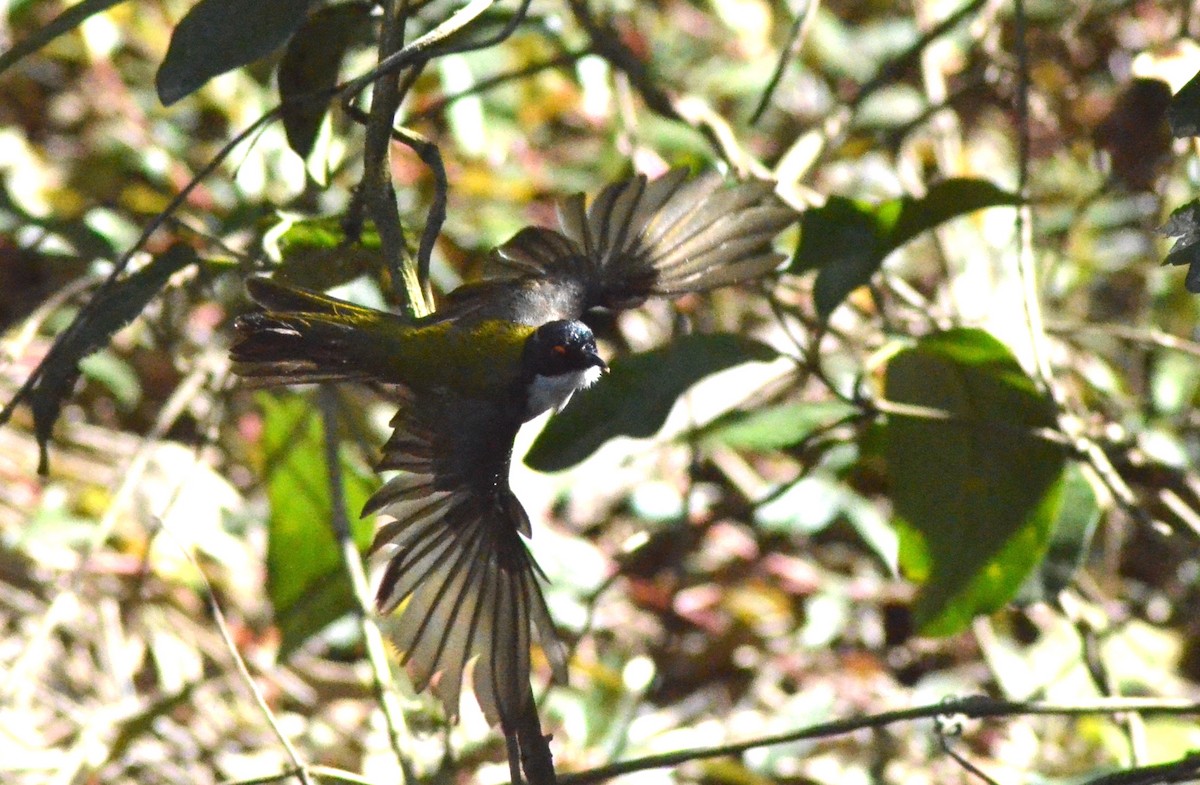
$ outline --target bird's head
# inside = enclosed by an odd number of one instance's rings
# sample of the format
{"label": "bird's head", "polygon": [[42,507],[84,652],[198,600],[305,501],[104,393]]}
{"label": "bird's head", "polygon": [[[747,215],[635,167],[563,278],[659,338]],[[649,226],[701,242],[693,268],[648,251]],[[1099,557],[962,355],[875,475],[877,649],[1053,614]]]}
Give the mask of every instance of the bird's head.
{"label": "bird's head", "polygon": [[575,391],[592,385],[608,367],[598,354],[594,336],[590,328],[578,321],[559,320],[549,322],[539,327],[525,340],[522,357],[522,378],[528,393],[525,411],[525,420],[531,419],[550,409],[561,411]]}

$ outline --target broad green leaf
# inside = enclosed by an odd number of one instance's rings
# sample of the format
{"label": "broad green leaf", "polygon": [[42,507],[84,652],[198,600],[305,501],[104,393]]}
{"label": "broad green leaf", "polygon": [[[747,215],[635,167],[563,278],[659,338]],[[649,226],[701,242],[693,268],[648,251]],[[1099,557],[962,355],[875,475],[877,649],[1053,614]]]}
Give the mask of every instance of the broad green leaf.
{"label": "broad green leaf", "polygon": [[875,208],[867,204],[839,197],[832,197],[823,207],[805,211],[801,221],[801,240],[792,272],[798,273],[808,269],[818,269],[814,290],[814,300],[821,319],[826,319],[851,291],[867,283],[878,268],[888,251],[884,246],[889,227],[883,223]]}
{"label": "broad green leaf", "polygon": [[[261,447],[266,458],[267,488],[270,507],[267,565],[267,589],[281,634],[280,656],[285,656],[315,633],[353,609],[353,596],[331,525],[332,510],[320,418],[312,406],[302,397],[274,397],[263,393],[257,398],[265,420]],[[341,465],[348,514],[357,546],[363,551],[369,546],[373,529],[372,519],[360,519],[358,514],[376,484],[372,475],[344,456]]]}
{"label": "broad green leaf", "polygon": [[908,575],[924,582],[914,612],[923,634],[948,635],[963,628],[978,614],[994,611],[1010,600],[1046,551],[1062,494],[1064,448],[1033,435],[1032,429],[1054,427],[1056,419],[1052,402],[1040,393],[1005,346],[982,330],[956,329],[930,336],[893,356],[886,369],[885,394],[890,401],[948,413],[950,420],[922,416],[888,414],[885,449],[900,537],[900,562]]}
{"label": "broad green leaf", "polygon": [[282,106],[281,112],[289,147],[306,159],[311,152],[329,103],[328,91],[336,85],[342,60],[347,50],[355,43],[368,41],[371,28],[371,4],[364,2],[348,2],[319,9],[305,20],[287,45],[279,67],[278,82]]}
{"label": "broad green leaf", "polygon": [[280,265],[272,271],[275,278],[291,285],[318,291],[323,291],[348,282],[363,275],[374,276],[383,266],[379,237],[373,225],[368,222],[356,237],[348,237],[341,221],[335,217],[301,218],[286,216],[263,239],[269,253],[280,260]]}
{"label": "broad green leaf", "polygon": [[248,2],[244,0],[199,0],[183,18],[173,32],[167,53],[156,74],[156,86],[161,103],[166,107],[197,90],[213,77],[261,58],[283,45],[304,20],[315,0],[274,0],[270,2]]}
{"label": "broad green leaf", "polygon": [[767,361],[776,357],[775,351],[762,343],[733,334],[687,335],[668,346],[614,361],[610,373],[592,388],[577,394],[564,412],[551,419],[526,456],[525,463],[538,471],[559,471],[582,461],[607,440],[619,435],[649,437],[658,431],[678,397],[690,386],[706,376],[751,360]]}
{"label": "broad green leaf", "polygon": [[125,0],[83,0],[66,9],[48,23],[42,26],[29,37],[17,42],[8,50],[0,53],[0,74],[30,54],[39,50],[56,38],[77,28],[90,17],[103,12]]}
{"label": "broad green leaf", "polygon": [[735,448],[761,451],[783,449],[797,444],[819,429],[828,427],[855,414],[858,410],[853,406],[840,400],[783,404],[746,412],[742,411],[726,414],[691,434],[690,438],[709,444],[719,444]]}
{"label": "broad green leaf", "polygon": [[806,211],[802,217],[800,245],[789,271],[798,274],[813,269],[818,270],[814,288],[814,300],[819,316],[824,320],[855,289],[867,283],[889,254],[919,234],[949,220],[986,207],[1020,204],[1019,197],[982,180],[961,178],[943,181],[931,187],[924,197],[891,199],[874,205],[841,197],[831,197],[824,206]]}
{"label": "broad green leaf", "polygon": [[[39,474],[48,473],[48,442],[64,401],[69,396],[80,373],[79,362],[85,357],[105,345],[117,331],[134,319],[166,284],[171,275],[198,260],[194,251],[188,245],[176,244],[138,271],[112,283],[102,286],[58,338],[36,370],[27,395],[33,415],[35,435],[39,444]],[[0,423],[6,421],[18,399],[14,399],[0,415]]]}
{"label": "broad green leaf", "polygon": [[1078,465],[1072,463],[1067,466],[1063,476],[1062,501],[1054,522],[1045,558],[1021,587],[1017,601],[1024,604],[1051,600],[1070,584],[1075,574],[1085,561],[1101,513],[1093,488]]}
{"label": "broad green leaf", "polygon": [[877,251],[875,247],[882,232],[876,224],[872,204],[834,195],[829,197],[824,205],[806,210],[802,213],[800,225],[801,233],[800,243],[788,271],[794,274],[800,274],[812,270],[818,270],[828,265],[831,260],[866,251],[867,255],[875,255]]}

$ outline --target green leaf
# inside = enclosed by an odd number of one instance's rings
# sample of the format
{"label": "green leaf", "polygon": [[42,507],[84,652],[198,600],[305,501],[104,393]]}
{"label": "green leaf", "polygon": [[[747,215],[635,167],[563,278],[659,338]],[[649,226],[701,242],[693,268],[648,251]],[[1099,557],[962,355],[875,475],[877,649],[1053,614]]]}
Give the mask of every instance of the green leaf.
{"label": "green leaf", "polygon": [[949,220],[986,207],[1020,204],[1019,197],[982,180],[960,178],[947,180],[932,186],[924,197],[891,199],[874,205],[841,197],[831,197],[824,206],[806,211],[801,220],[801,242],[789,271],[797,275],[812,269],[818,270],[814,288],[814,300],[819,316],[824,320],[855,289],[867,283],[889,254],[919,234]]}
{"label": "green leaf", "polygon": [[77,28],[90,17],[103,12],[125,0],[83,0],[63,11],[51,21],[38,29],[29,37],[18,42],[9,49],[0,54],[0,74],[30,54],[39,50],[56,38]]}
{"label": "green leaf", "polygon": [[316,0],[274,0],[270,2],[239,0],[200,0],[185,16],[173,32],[166,56],[156,75],[156,85],[159,97],[164,106],[168,106],[197,90],[213,77],[261,58],[283,45],[305,19],[309,8]]}
{"label": "green leaf", "polygon": [[1200,136],[1200,72],[1198,72],[1172,97],[1168,110],[1168,119],[1173,137],[1182,138],[1193,136]]}
{"label": "green leaf", "polygon": [[851,291],[867,283],[878,268],[887,252],[883,246],[888,228],[882,226],[874,208],[864,203],[839,197],[831,197],[824,206],[806,211],[801,218],[801,241],[790,272],[800,273],[810,269],[819,269],[814,288],[814,299],[820,317],[825,320]]}
{"label": "green leaf", "polygon": [[718,418],[704,427],[693,432],[689,437],[706,444],[718,444],[734,448],[760,451],[784,449],[800,442],[813,433],[855,415],[858,409],[842,400],[783,404],[746,412],[732,412]]}
{"label": "green leaf", "polygon": [[346,51],[354,44],[369,42],[372,27],[371,4],[364,2],[350,2],[321,8],[306,19],[287,45],[279,67],[278,78],[279,91],[283,103],[281,113],[289,146],[304,159],[311,153],[322,122],[327,112],[330,97],[329,92],[337,83],[341,64]]}
{"label": "green leaf", "polygon": [[363,275],[374,276],[383,266],[378,233],[369,221],[356,237],[348,237],[340,219],[336,217],[298,218],[284,215],[279,224],[268,233],[264,240],[271,255],[280,259],[280,265],[272,271],[275,278],[291,285],[318,291],[323,291],[348,282]]}
{"label": "green leaf", "polygon": [[893,356],[886,369],[885,394],[890,401],[948,413],[952,419],[892,414],[888,416],[885,450],[900,535],[900,562],[911,578],[925,581],[914,612],[923,634],[946,635],[962,629],[978,614],[992,612],[1010,600],[1047,549],[1062,494],[1064,448],[1031,434],[1032,429],[1055,427],[1054,404],[1038,390],[1005,346],[982,330],[956,329],[930,336]]}
{"label": "green leaf", "polygon": [[950,220],[978,210],[996,206],[1016,206],[1022,203],[1019,196],[1001,189],[989,181],[966,178],[953,178],[932,185],[920,200],[904,196],[898,217],[888,238],[889,253],[920,234]]}
{"label": "green leaf", "polygon": [[[102,286],[57,339],[31,378],[27,395],[34,420],[34,428],[39,447],[39,474],[48,473],[48,443],[63,402],[71,393],[80,373],[79,361],[106,344],[116,332],[135,318],[166,284],[171,275],[198,260],[192,248],[177,243],[138,271],[112,283]],[[0,414],[0,423],[5,422],[22,396],[18,394]]]}
{"label": "green leaf", "polygon": [[[353,595],[331,524],[332,511],[320,420],[312,406],[303,397],[274,397],[264,393],[257,397],[264,416],[262,444],[268,467],[267,489],[270,507],[267,565],[267,589],[281,634],[280,657],[286,656],[314,634],[354,608]],[[372,519],[358,519],[358,514],[376,484],[373,476],[343,455],[342,464],[345,498],[356,544],[362,552],[370,545],[373,529]]]}
{"label": "green leaf", "polygon": [[1016,599],[1021,605],[1051,600],[1070,584],[1075,574],[1085,561],[1101,512],[1093,488],[1077,464],[1068,464],[1063,477],[1062,501],[1054,523],[1045,558],[1022,586]]}
{"label": "green leaf", "polygon": [[80,360],[79,369],[84,376],[103,385],[122,411],[131,411],[142,399],[142,388],[136,372],[130,364],[113,352],[102,349]]}
{"label": "green leaf", "polygon": [[526,456],[525,463],[538,471],[559,471],[582,461],[607,440],[619,435],[649,437],[658,431],[678,397],[693,384],[706,376],[748,361],[774,359],[777,355],[773,349],[754,340],[731,334],[687,335],[668,346],[623,358],[612,363],[611,372],[593,388],[577,394],[565,411],[551,419]]}

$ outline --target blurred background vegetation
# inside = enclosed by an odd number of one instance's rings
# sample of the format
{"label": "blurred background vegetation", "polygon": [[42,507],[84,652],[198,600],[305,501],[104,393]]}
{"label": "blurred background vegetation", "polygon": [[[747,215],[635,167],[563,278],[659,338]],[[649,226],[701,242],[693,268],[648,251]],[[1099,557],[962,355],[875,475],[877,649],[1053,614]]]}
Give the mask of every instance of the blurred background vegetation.
{"label": "blurred background vegetation", "polygon": [[[639,781],[839,783],[1090,782],[1115,771],[1184,762],[1136,782],[1178,781],[1198,768],[1200,677],[1200,446],[1198,309],[1157,228],[1194,194],[1200,175],[1192,141],[1170,136],[1169,100],[1200,68],[1200,18],[1189,2],[762,0],[534,0],[522,17],[514,4],[239,2],[12,0],[0,17],[0,380],[10,420],[0,431],[0,781],[19,783],[270,781],[301,762],[328,779],[395,782],[401,769],[379,709],[334,531],[327,437],[314,390],[258,392],[238,385],[227,364],[232,318],[247,309],[243,279],[264,272],[367,304],[397,308],[398,278],[370,198],[372,172],[393,185],[405,256],[444,203],[445,221],[428,261],[437,293],[477,276],[487,251],[528,223],[552,223],[554,197],[677,164],[773,179],[804,218],[779,244],[794,257],[777,280],[601,319],[602,352],[641,367],[623,422],[600,432],[584,395],[535,444],[528,465],[514,466],[514,487],[534,519],[533,553],[548,574],[548,602],[572,647],[571,683],[544,689],[543,717],[561,775],[684,748],[683,761],[626,775]],[[468,704],[453,727],[400,679],[405,755],[419,777],[459,782],[506,782],[503,741]],[[400,72],[398,123],[410,132],[373,170],[364,125],[370,78],[334,98],[332,85],[363,77],[378,63],[382,9],[408,17],[398,38],[418,41],[463,9],[479,11],[461,32]],[[394,409],[385,390],[346,387],[333,394],[340,488],[350,520],[379,481],[370,470]],[[998,709],[987,719],[890,722],[706,758],[703,749],[976,694],[1076,711]],[[702,379],[666,410],[652,396],[665,368]],[[216,36],[198,49],[170,45],[204,7]],[[756,344],[681,341],[682,334],[736,333]],[[328,89],[328,102],[278,101]],[[234,660],[237,651],[260,693],[257,701]],[[373,522],[361,521],[352,534],[363,546]],[[1145,711],[1112,712],[1128,697]]]}

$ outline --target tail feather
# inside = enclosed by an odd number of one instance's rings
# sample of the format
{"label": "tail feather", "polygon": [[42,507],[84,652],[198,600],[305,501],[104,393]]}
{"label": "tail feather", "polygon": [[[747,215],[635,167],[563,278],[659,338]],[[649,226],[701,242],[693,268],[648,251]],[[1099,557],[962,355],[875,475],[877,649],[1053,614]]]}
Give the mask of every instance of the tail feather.
{"label": "tail feather", "polygon": [[403,382],[393,375],[398,346],[408,325],[399,316],[358,306],[313,292],[288,287],[263,278],[252,278],[246,283],[252,297],[269,310],[242,315],[234,323],[238,339],[231,350],[234,371],[257,385],[294,384],[334,381],[364,381]]}

